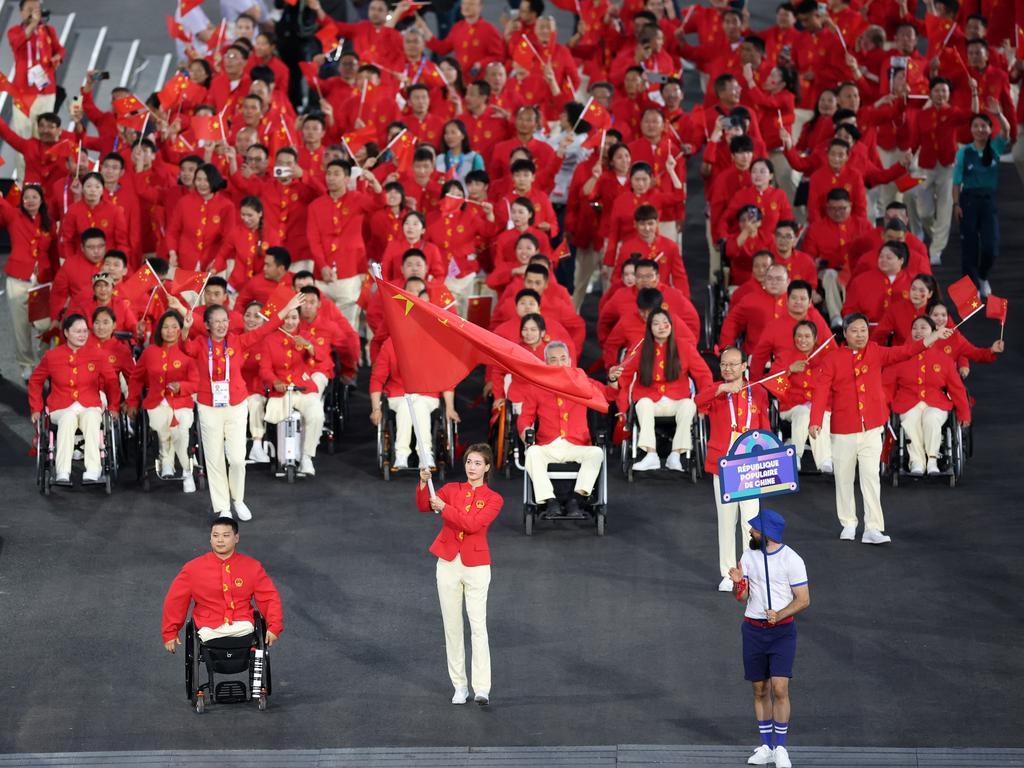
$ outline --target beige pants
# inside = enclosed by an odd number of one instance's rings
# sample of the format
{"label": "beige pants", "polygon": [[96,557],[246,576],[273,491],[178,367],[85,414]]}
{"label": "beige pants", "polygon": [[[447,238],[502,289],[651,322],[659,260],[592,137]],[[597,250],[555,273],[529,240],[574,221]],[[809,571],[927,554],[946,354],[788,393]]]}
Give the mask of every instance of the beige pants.
{"label": "beige pants", "polygon": [[882,446],[883,427],[850,434],[832,434],[832,444],[837,514],[842,527],[856,527],[858,522],[854,486],[854,479],[859,469],[861,495],[864,502],[864,522],[865,528],[884,532],[885,527],[880,498],[880,461]]}
{"label": "beige pants", "polygon": [[771,161],[774,169],[776,181],[780,189],[784,191],[788,199],[793,200],[798,182],[799,174],[795,174],[784,153],[780,151],[774,151],[769,153],[769,158]]}
{"label": "beige pants", "polygon": [[[798,458],[803,456],[804,448],[809,436],[810,414],[810,404],[803,404],[780,413],[780,418],[791,423],[791,444],[796,447]],[[832,461],[832,450],[830,432],[830,412],[825,412],[821,432],[817,438],[810,438],[811,448],[816,467],[820,469],[825,461]]]}
{"label": "beige pants", "polygon": [[412,414],[410,414],[409,406],[404,396],[388,398],[389,407],[395,413],[396,432],[394,439],[396,460],[410,455],[413,429],[413,413],[415,416],[418,433],[422,438],[424,446],[418,448],[419,453],[426,456],[432,461],[433,450],[431,424],[431,414],[438,409],[440,403],[439,398],[415,394],[411,394]]}
{"label": "beige pants", "polygon": [[794,145],[797,143],[802,132],[803,127],[812,119],[814,114],[813,110],[803,109],[796,109],[794,123],[792,127],[791,133]]}
{"label": "beige pants", "polygon": [[696,413],[696,406],[692,399],[675,400],[664,396],[656,402],[648,398],[641,398],[634,404],[639,428],[638,446],[645,451],[656,451],[655,417],[675,417],[676,427],[672,442],[672,452],[689,452],[692,448],[691,424]]}
{"label": "beige pants", "polygon": [[660,221],[658,226],[660,234],[678,244],[679,238],[679,230],[675,221]]}
{"label": "beige pants", "polygon": [[248,621],[238,621],[224,624],[216,628],[204,627],[198,628],[197,633],[204,643],[214,639],[229,637],[243,637],[254,632],[254,625]]}
{"label": "beige pants", "polygon": [[245,402],[220,408],[198,404],[201,434],[210,495],[215,513],[229,512],[231,501],[244,502],[246,465],[245,461],[246,425],[248,417],[248,406]]}
{"label": "beige pants", "polygon": [[460,278],[456,277],[448,277],[445,281],[445,285],[452,294],[456,302],[456,311],[460,317],[465,318],[467,313],[468,303],[470,297],[474,292],[474,287],[476,280],[476,273],[474,273]]}
{"label": "beige pants", "polygon": [[[12,106],[10,126],[14,133],[24,138],[38,138],[38,131],[37,118],[41,113],[52,112],[55,104],[56,94],[38,95],[33,102],[27,115]],[[16,164],[19,179],[24,180],[25,176],[24,158],[19,152],[16,156]]]}
{"label": "beige pants", "polygon": [[[886,206],[893,201],[904,202],[904,195],[896,187],[895,183],[891,182],[877,187],[869,191],[869,215],[872,219],[882,217]],[[891,167],[905,154],[899,150],[887,150],[879,148],[878,153],[882,167],[887,169]],[[877,204],[877,215],[872,215],[870,201],[873,196]]]}
{"label": "beige pants", "polygon": [[6,281],[6,289],[7,301],[12,324],[15,346],[15,359],[18,366],[22,368],[34,368],[38,360],[36,351],[33,346],[33,324],[28,321],[28,302],[29,290],[32,286],[31,282],[7,276]]}
{"label": "beige pants", "polygon": [[759,500],[749,500],[722,504],[720,494],[720,485],[718,475],[714,474],[713,482],[718,523],[719,555],[719,565],[722,578],[728,577],[730,568],[737,567],[736,543],[737,527],[739,525],[743,552],[749,548],[750,528],[748,521],[759,512]]}
{"label": "beige pants", "polygon": [[949,412],[928,405],[924,402],[919,402],[910,410],[899,415],[907,440],[907,448],[911,465],[917,465],[924,468],[928,459],[937,459],[941,445],[943,428],[949,416]]}
{"label": "beige pants", "polygon": [[[318,391],[292,393],[292,408],[301,415],[303,427],[303,441],[302,450],[303,456],[314,458],[321,436],[325,419],[323,406]],[[266,406],[265,422],[276,425],[287,418],[286,407],[287,396],[269,398]]]}
{"label": "beige pants", "polygon": [[311,374],[311,378],[316,386],[318,394],[322,403],[329,380],[327,376],[320,372],[315,372]]}
{"label": "beige pants", "polygon": [[931,236],[929,251],[931,256],[940,256],[948,243],[950,233],[953,203],[952,194],[953,166],[938,166],[924,171],[926,180],[907,195],[908,212],[912,223],[917,224]]}
{"label": "beige pants", "polygon": [[722,260],[721,253],[712,237],[712,229],[710,219],[705,220],[706,239],[709,251],[709,283],[717,286],[719,278],[719,272],[722,268]]}
{"label": "beige pants", "polygon": [[322,293],[335,303],[354,329],[358,332],[361,309],[357,303],[365,276],[360,274],[352,277],[337,279],[329,283],[316,282]]}
{"label": "beige pants", "polygon": [[603,256],[603,250],[590,248],[577,248],[575,257],[574,290],[572,295],[575,307],[579,311],[586,297],[588,288],[594,273],[599,269]]}
{"label": "beige pants", "polygon": [[825,269],[820,274],[820,287],[829,321],[833,318],[842,317],[842,307],[845,301],[845,288],[839,280],[839,272],[834,269]]}
{"label": "beige pants", "polygon": [[602,466],[604,455],[603,448],[596,446],[579,446],[559,437],[549,444],[531,446],[527,449],[525,459],[525,468],[533,484],[535,500],[539,504],[555,497],[554,489],[548,475],[548,464],[576,462],[581,465],[575,482],[575,491],[586,496],[591,493]]}
{"label": "beige pants", "polygon": [[[157,434],[159,442],[159,458],[162,466],[172,467],[176,456],[184,474],[190,471],[189,442],[189,432],[194,420],[194,411],[190,408],[173,409],[165,402],[147,411],[150,428]],[[177,419],[177,424],[171,427],[172,419]]]}
{"label": "beige pants", "polygon": [[468,688],[469,684],[466,673],[463,610],[463,604],[470,624],[472,660],[472,684],[475,692],[489,694],[491,686],[490,656],[486,620],[487,597],[491,574],[490,565],[466,567],[457,553],[451,562],[438,558],[436,573],[437,586],[445,636],[447,662],[450,679],[455,688]]}
{"label": "beige pants", "polygon": [[102,409],[97,407],[86,408],[75,402],[71,407],[50,412],[50,421],[57,426],[55,458],[55,471],[57,475],[70,475],[74,450],[76,430],[81,430],[84,440],[83,446],[85,470],[92,473],[100,473],[102,468],[100,450],[102,422]]}
{"label": "beige pants", "polygon": [[249,433],[254,441],[262,441],[265,435],[266,428],[265,423],[265,415],[267,400],[265,396],[258,394],[253,394],[246,399],[247,409]]}

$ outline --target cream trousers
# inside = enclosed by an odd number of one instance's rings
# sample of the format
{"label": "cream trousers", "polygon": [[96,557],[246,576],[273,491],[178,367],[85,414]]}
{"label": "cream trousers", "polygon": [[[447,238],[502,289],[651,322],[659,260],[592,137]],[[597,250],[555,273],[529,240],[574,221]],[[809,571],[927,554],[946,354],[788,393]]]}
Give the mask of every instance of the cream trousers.
{"label": "cream trousers", "polygon": [[910,463],[925,467],[927,460],[937,458],[941,445],[943,428],[949,416],[949,412],[928,405],[923,401],[917,403],[912,409],[899,415],[907,440],[907,447]]}
{"label": "cream trousers", "polygon": [[337,279],[329,283],[316,282],[322,293],[335,303],[354,329],[358,332],[361,309],[357,303],[365,277],[364,275],[356,275],[352,277]]}
{"label": "cream trousers", "polygon": [[[325,419],[323,404],[317,391],[292,393],[292,408],[301,414],[303,429],[303,442],[302,451],[303,455],[311,458],[315,457],[317,448],[320,440]],[[266,423],[277,424],[287,419],[286,406],[287,396],[269,398],[266,406],[265,415]]]}
{"label": "cream trousers", "polygon": [[663,397],[655,402],[648,398],[641,398],[634,404],[639,428],[638,446],[645,451],[656,451],[655,417],[674,417],[677,423],[672,442],[672,452],[687,452],[692,450],[691,424],[696,413],[696,406],[692,399],[675,400],[667,397]]}
{"label": "cream trousers", "polygon": [[884,532],[885,527],[880,498],[880,461],[884,426],[866,431],[848,434],[832,434],[832,444],[837,514],[842,527],[856,527],[858,522],[854,486],[855,477],[859,468],[861,494],[864,502],[864,522],[865,528]]}
{"label": "cream trousers", "polygon": [[[810,419],[810,404],[802,404],[780,413],[780,418],[791,423],[791,444],[796,447],[798,458],[802,457],[805,445],[808,439]],[[816,467],[820,470],[824,461],[830,461],[832,457],[830,430],[830,412],[826,411],[823,417],[822,430],[817,438],[810,438],[811,448]]]}
{"label": "cream trousers", "polygon": [[743,552],[749,548],[750,528],[748,521],[759,512],[759,500],[749,500],[722,504],[721,502],[719,477],[716,473],[713,478],[713,482],[718,523],[719,555],[719,565],[722,578],[728,577],[730,568],[737,567],[736,542],[737,528],[739,524]]}
{"label": "cream trousers", "polygon": [[217,638],[234,637],[243,637],[254,632],[254,625],[248,621],[238,621],[224,624],[216,628],[202,627],[197,629],[197,634],[204,643]]}
{"label": "cream trousers", "polygon": [[[394,438],[395,458],[408,457],[412,449],[413,423],[408,404],[404,396],[387,398],[389,407],[395,414],[396,432]],[[433,450],[431,424],[431,414],[440,406],[439,398],[415,394],[411,394],[412,409],[415,416],[417,428],[425,446],[417,450],[432,460]]]}
{"label": "cream trousers", "polygon": [[470,626],[472,661],[472,682],[475,693],[489,693],[491,686],[490,656],[486,620],[487,598],[491,574],[490,565],[465,566],[457,553],[452,562],[438,558],[436,572],[437,586],[445,636],[447,662],[450,679],[455,688],[468,688],[469,684],[466,673],[463,610],[463,604]]}
{"label": "cream trousers", "polygon": [[[147,410],[150,428],[157,434],[159,445],[159,458],[162,466],[172,465],[176,455],[183,472],[187,473],[190,469],[189,446],[189,431],[194,421],[194,414],[191,408],[172,409],[168,403],[164,402],[155,408]],[[177,424],[172,427],[171,423],[176,418]]]}
{"label": "cream trousers", "polygon": [[231,501],[244,502],[246,466],[245,462],[246,426],[248,418],[248,410],[246,402],[218,408],[201,404],[198,405],[200,425],[209,490],[214,512],[218,514],[230,510]]}
{"label": "cream trousers", "polygon": [[525,459],[525,468],[533,484],[535,500],[539,505],[555,497],[554,488],[548,476],[548,463],[580,463],[580,469],[576,478],[575,491],[583,495],[590,495],[603,463],[604,452],[601,447],[576,445],[560,437],[548,444],[531,446],[527,449]]}
{"label": "cream trousers", "polygon": [[102,409],[97,407],[85,408],[77,402],[70,407],[50,412],[50,421],[57,426],[55,450],[55,471],[57,475],[70,475],[74,450],[76,430],[81,430],[84,440],[83,450],[85,470],[92,473],[100,473],[102,468],[101,461],[100,446],[102,423]]}

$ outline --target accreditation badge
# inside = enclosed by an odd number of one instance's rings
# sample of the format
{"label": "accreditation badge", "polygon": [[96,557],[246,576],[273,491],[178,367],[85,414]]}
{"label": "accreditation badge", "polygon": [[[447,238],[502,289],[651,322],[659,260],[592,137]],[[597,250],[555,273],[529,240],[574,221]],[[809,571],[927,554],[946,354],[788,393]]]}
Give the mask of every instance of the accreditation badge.
{"label": "accreditation badge", "polygon": [[213,381],[211,385],[213,407],[227,407],[230,403],[229,381]]}

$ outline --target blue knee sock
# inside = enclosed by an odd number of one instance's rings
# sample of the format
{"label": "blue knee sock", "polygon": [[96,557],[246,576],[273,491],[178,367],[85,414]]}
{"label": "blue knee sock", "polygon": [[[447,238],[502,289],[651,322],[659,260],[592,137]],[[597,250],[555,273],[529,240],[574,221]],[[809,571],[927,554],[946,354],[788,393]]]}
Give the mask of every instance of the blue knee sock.
{"label": "blue knee sock", "polygon": [[772,748],[773,728],[773,720],[757,721],[757,722],[760,735],[762,740],[762,744]]}
{"label": "blue knee sock", "polygon": [[774,730],[776,746],[785,746],[786,738],[788,731],[788,722],[782,723],[775,721],[774,724]]}

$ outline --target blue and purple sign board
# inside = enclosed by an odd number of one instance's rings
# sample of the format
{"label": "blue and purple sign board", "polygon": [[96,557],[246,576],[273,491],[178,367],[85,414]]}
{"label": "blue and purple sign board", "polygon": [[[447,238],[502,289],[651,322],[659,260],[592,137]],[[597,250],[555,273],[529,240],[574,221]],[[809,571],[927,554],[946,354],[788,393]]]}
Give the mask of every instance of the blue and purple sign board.
{"label": "blue and purple sign board", "polygon": [[718,471],[721,499],[724,504],[798,492],[799,488],[796,449],[793,445],[784,444],[769,430],[751,430],[737,437],[727,454],[718,460]]}

